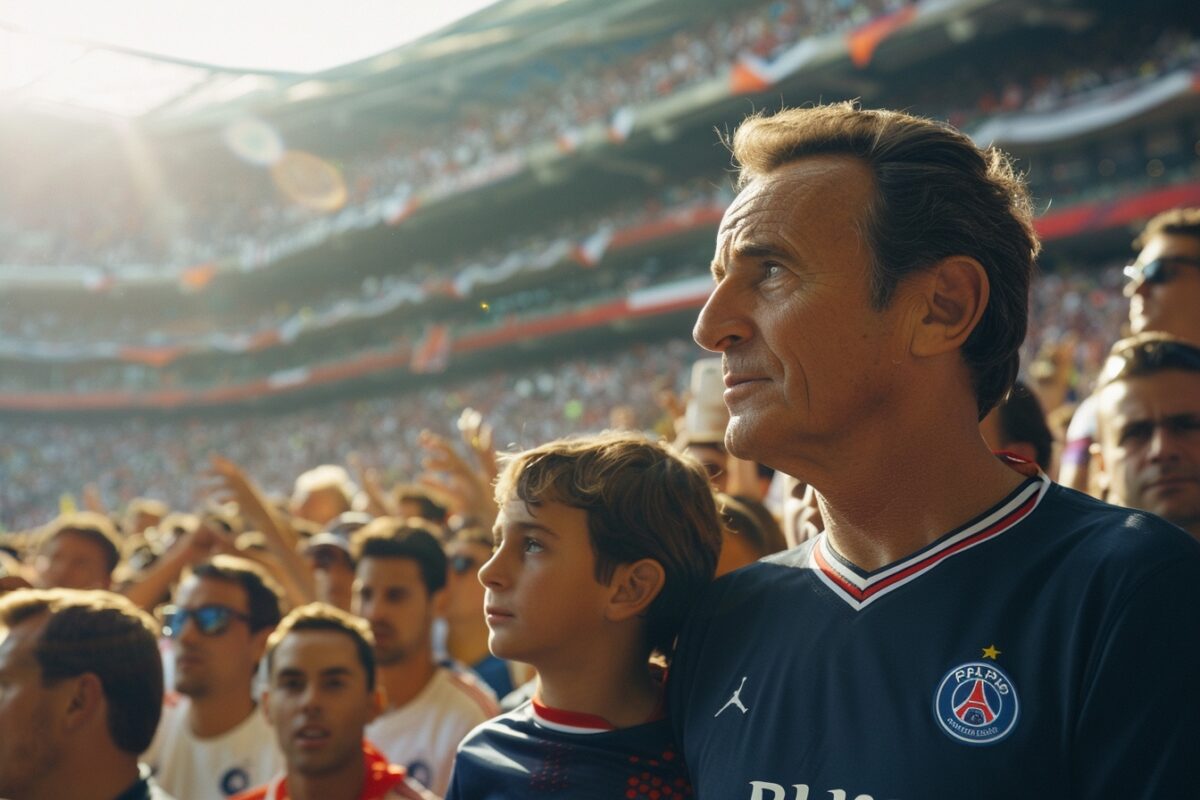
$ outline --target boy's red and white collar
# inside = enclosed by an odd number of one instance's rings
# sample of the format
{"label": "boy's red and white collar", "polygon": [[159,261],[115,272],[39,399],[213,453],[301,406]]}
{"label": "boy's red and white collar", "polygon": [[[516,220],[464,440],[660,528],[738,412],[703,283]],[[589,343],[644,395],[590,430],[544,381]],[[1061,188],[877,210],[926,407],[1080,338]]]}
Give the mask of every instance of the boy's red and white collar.
{"label": "boy's red and white collar", "polygon": [[587,734],[607,732],[616,729],[613,725],[603,718],[595,715],[552,708],[541,703],[538,697],[534,696],[531,701],[533,715],[538,724],[549,729],[572,734]]}

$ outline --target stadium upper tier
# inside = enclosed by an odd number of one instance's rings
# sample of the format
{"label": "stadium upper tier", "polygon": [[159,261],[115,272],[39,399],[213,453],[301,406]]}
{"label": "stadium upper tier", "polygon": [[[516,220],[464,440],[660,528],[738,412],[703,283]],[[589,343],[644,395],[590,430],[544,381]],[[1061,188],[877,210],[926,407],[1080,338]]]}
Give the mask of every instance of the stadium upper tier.
{"label": "stadium upper tier", "polygon": [[[1027,171],[1050,249],[1111,264],[1123,259],[1129,226],[1168,206],[1200,202],[1200,36],[1179,2],[1144,11],[1067,4],[1047,13],[1009,0],[832,3],[775,0],[745,7],[714,0],[690,15],[662,0],[675,17],[609,33],[604,42],[543,44],[470,82],[452,81],[425,103],[362,75],[357,92],[275,110],[268,123],[199,126],[184,132],[134,126],[70,153],[75,130],[52,129],[30,150],[0,150],[0,208],[0,410],[171,408],[227,404],[378,379],[400,384],[452,365],[493,361],[514,345],[542,359],[575,344],[636,330],[642,337],[680,329],[708,291],[704,276],[715,225],[730,197],[727,158],[713,140],[712,127],[730,128],[752,107],[860,95],[868,105],[903,107],[950,120],[1013,151]],[[3,123],[0,145],[21,132]]]}
{"label": "stadium upper tier", "polygon": [[[498,448],[521,448],[562,435],[607,427],[610,412],[619,405],[630,408],[637,425],[650,430],[662,413],[656,399],[661,388],[683,392],[692,361],[705,354],[685,338],[676,336],[637,345],[586,351],[532,363],[516,348],[467,374],[384,397],[358,392],[341,394],[342,400],[294,412],[232,413],[185,418],[135,415],[89,422],[0,418],[0,528],[21,529],[43,524],[65,488],[79,489],[94,480],[109,507],[120,507],[137,493],[158,497],[178,508],[191,508],[204,481],[202,475],[210,453],[220,453],[240,463],[272,492],[287,492],[295,475],[317,463],[346,463],[348,453],[357,452],[364,463],[385,469],[385,483],[412,479],[419,469],[418,433],[424,429],[453,435],[452,423],[463,407],[476,407],[495,428]],[[1106,270],[1063,270],[1041,276],[1033,286],[1030,334],[1021,360],[1031,380],[1064,380],[1077,394],[1084,393],[1128,310],[1120,291],[1121,271],[1115,266]]]}
{"label": "stadium upper tier", "polygon": [[[876,49],[928,36],[930,27],[961,39],[980,37],[979,27],[1012,3],[959,0],[828,3],[774,1],[739,10],[712,8],[690,27],[676,26],[671,36],[629,37],[619,48],[586,48],[515,65],[487,81],[490,103],[458,86],[459,100],[434,116],[419,103],[371,119],[353,115],[360,98],[325,101],[332,122],[300,126],[282,117],[276,126],[238,124],[190,136],[112,135],[61,163],[62,140],[23,142],[0,167],[14,178],[0,197],[0,280],[10,285],[61,285],[92,289],[119,284],[167,283],[196,290],[217,276],[266,268],[342,233],[406,220],[432,204],[463,194],[487,194],[490,186],[527,171],[552,176],[555,162],[583,158],[598,148],[619,152],[639,135],[671,139],[675,128],[700,125],[711,130],[713,111],[737,96],[765,97],[827,71],[820,85],[855,82],[872,103],[908,106],[977,130],[980,136],[1006,145],[1047,144],[1123,123],[1142,112],[1195,97],[1193,72],[1200,61],[1200,47],[1189,30],[1153,34],[1131,29],[1119,16],[1101,16],[1091,29],[1014,63],[1004,46],[985,49],[985,58],[956,67],[954,81],[921,81],[920,93],[873,86],[870,68]],[[551,83],[531,76],[550,71],[557,77]],[[20,124],[12,124],[7,135],[20,139]],[[297,150],[286,150],[288,137],[298,140]],[[238,160],[219,141],[254,165]],[[363,87],[364,97],[383,90]]]}

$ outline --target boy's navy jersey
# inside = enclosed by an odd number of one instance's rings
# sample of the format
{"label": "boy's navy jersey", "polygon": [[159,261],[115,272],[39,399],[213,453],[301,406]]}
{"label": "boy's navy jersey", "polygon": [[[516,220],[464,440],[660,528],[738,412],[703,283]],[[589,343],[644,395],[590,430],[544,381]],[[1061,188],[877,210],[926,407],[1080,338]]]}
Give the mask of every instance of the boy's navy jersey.
{"label": "boy's navy jersey", "polygon": [[1200,544],[1156,517],[1106,505],[1040,478],[1029,480],[994,509],[899,563],[865,574],[838,557],[824,536],[712,583],[686,624],[668,682],[671,717],[698,796],[712,800],[946,800],[950,798],[1200,798],[1200,742],[1194,715],[1200,714]]}
{"label": "boy's navy jersey", "polygon": [[522,800],[526,798],[560,798],[564,800],[614,800],[618,798],[643,798],[647,800],[675,800],[694,796],[683,763],[674,742],[669,722],[665,718],[628,728],[615,729],[596,717],[545,708],[536,699],[478,726],[459,746],[446,800]]}

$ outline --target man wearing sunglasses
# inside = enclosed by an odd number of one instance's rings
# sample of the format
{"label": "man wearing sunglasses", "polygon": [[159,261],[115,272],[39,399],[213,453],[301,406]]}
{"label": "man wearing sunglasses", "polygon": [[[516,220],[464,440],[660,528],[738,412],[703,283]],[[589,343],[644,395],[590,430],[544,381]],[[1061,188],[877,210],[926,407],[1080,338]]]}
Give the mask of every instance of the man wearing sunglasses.
{"label": "man wearing sunglasses", "polygon": [[1163,334],[1142,334],[1115,344],[1097,390],[1098,443],[1094,447],[1101,486],[1105,487],[1109,501],[1123,506],[1150,511],[1188,531],[1194,537],[1200,540],[1200,348]]}
{"label": "man wearing sunglasses", "polygon": [[498,658],[491,653],[488,646],[490,632],[484,615],[484,587],[478,577],[480,567],[491,558],[493,551],[491,532],[480,528],[466,528],[456,532],[445,548],[449,567],[446,586],[445,625],[445,653],[453,663],[465,666],[486,683],[498,698],[504,698],[531,676],[531,668]]}
{"label": "man wearing sunglasses", "polygon": [[171,639],[175,694],[169,694],[164,704],[163,719],[146,758],[164,787],[177,796],[191,800],[222,800],[268,780],[284,766],[269,725],[256,707],[252,692],[253,677],[269,636],[281,618],[280,591],[257,564],[229,556],[217,556],[194,567],[175,592],[174,605],[163,610],[164,634]]}
{"label": "man wearing sunglasses", "polygon": [[[1200,208],[1177,208],[1162,213],[1151,219],[1133,244],[1140,251],[1133,263],[1124,269],[1127,280],[1125,295],[1130,298],[1129,321],[1130,334],[1162,332],[1189,342],[1200,343],[1200,242]],[[1096,438],[1096,401],[1089,397],[1078,408],[1068,430],[1059,477],[1062,484],[1085,491],[1089,488],[1089,470],[1090,448]]]}

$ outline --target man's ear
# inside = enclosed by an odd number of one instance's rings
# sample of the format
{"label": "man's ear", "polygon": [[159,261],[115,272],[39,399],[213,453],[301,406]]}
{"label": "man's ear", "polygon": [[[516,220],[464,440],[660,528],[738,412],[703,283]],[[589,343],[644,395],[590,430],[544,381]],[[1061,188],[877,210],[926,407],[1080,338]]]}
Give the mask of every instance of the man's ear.
{"label": "man's ear", "polygon": [[63,719],[64,728],[68,731],[75,732],[85,729],[99,717],[106,725],[107,706],[102,683],[95,673],[84,673],[71,679],[69,693],[64,699],[65,707]]}
{"label": "man's ear", "polygon": [[960,349],[979,322],[987,306],[990,293],[990,286],[985,269],[977,260],[968,256],[953,256],[943,259],[914,277],[913,292],[917,294],[918,316],[914,329],[911,347],[912,355],[920,357],[934,356]]}
{"label": "man's ear", "polygon": [[261,692],[259,705],[264,717],[268,723],[273,724],[269,705],[270,691],[269,689],[265,689]]}
{"label": "man's ear", "polygon": [[620,622],[640,615],[645,611],[661,591],[665,583],[665,572],[659,561],[649,558],[645,558],[638,561],[620,565],[615,569],[611,585],[614,590],[607,606],[606,617],[609,621]]}

